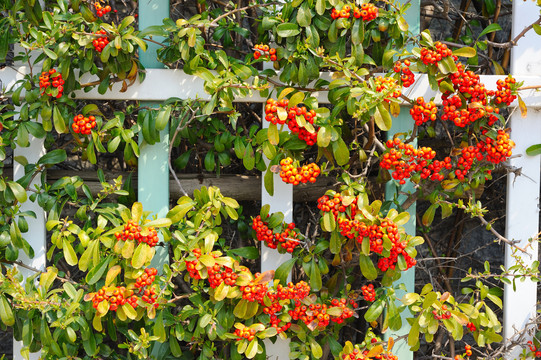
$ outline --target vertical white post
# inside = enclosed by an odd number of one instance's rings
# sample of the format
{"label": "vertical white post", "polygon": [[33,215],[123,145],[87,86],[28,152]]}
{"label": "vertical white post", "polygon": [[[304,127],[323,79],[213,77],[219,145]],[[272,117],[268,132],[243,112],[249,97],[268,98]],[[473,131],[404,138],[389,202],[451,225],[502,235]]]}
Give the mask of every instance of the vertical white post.
{"label": "vertical white post", "polygon": [[[46,260],[46,242],[45,219],[45,212],[38,204],[36,199],[35,203],[28,200],[21,205],[21,211],[32,211],[36,214],[36,218],[27,217],[28,227],[28,233],[22,234],[34,251],[34,258],[31,259],[20,249],[18,261],[39,270],[45,270]],[[37,139],[30,135],[30,146],[26,148],[17,147],[14,151],[14,156],[23,156],[27,159],[28,163],[35,163],[45,154],[44,139]],[[23,360],[21,353],[23,346],[22,342],[14,341],[13,346],[13,360]],[[25,173],[24,168],[21,164],[14,162],[14,179],[16,180],[24,176]],[[32,271],[19,266],[19,270],[23,275],[25,279],[29,276],[36,274]],[[36,360],[40,359],[41,352],[31,353],[29,357],[30,360]],[[31,183],[31,187],[40,181],[40,177],[36,177]]]}
{"label": "vertical white post", "polygon": [[[270,204],[270,213],[281,212],[284,214],[284,221],[288,222],[292,222],[293,202],[293,186],[282,181],[278,174],[273,174],[274,178],[274,195],[272,196],[265,191],[264,180],[264,176],[262,176],[262,198],[261,196],[262,205]],[[290,253],[280,254],[276,250],[268,248],[262,244],[261,253],[261,272],[277,269],[279,265],[291,258]],[[280,360],[289,358],[289,340],[285,341],[278,339],[274,344],[266,338],[265,343],[267,359],[272,360]],[[263,113],[263,127],[267,128],[269,124],[264,119]]]}
{"label": "vertical white post", "polygon": [[[527,118],[522,118],[519,111],[515,111],[511,118],[511,137],[517,145],[512,154],[519,156],[509,160],[509,165],[521,171],[522,176],[517,176],[511,172],[508,176],[507,185],[506,229],[506,237],[511,240],[519,241],[518,246],[522,248],[528,248],[528,254],[514,251],[512,247],[506,245],[505,266],[508,268],[516,264],[518,259],[529,265],[538,258],[538,248],[537,241],[529,242],[539,231],[540,177],[540,156],[533,157],[526,155],[525,149],[531,145],[539,143],[541,138],[541,114],[538,109],[528,109]],[[517,333],[524,329],[526,325],[536,314],[536,299],[537,283],[527,280],[523,282],[517,281],[515,292],[512,285],[505,285],[504,296],[504,315],[503,322],[504,336],[508,345],[517,337]],[[518,41],[518,45],[512,50],[511,65],[511,74],[515,76],[525,75],[538,77],[541,83],[541,38],[531,30],[525,36]],[[527,26],[537,20],[539,16],[539,9],[534,2],[513,2],[512,21],[513,25],[512,34],[513,38]],[[506,358],[511,359],[517,358],[521,350],[520,346],[509,348]]]}

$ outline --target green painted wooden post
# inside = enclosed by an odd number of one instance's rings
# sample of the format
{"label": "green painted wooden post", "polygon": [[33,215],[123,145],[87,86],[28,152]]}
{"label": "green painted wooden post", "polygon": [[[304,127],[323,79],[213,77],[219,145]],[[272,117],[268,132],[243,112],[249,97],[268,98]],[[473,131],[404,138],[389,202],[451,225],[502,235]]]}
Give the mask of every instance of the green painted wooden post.
{"label": "green painted wooden post", "polygon": [[[409,113],[409,107],[401,107],[401,111],[398,117],[394,118],[391,129],[387,133],[387,139],[392,139],[395,134],[400,133],[405,133],[412,131],[414,123]],[[409,26],[409,30],[415,35],[420,34],[420,0],[408,1],[411,5],[404,17]],[[400,360],[413,360],[413,352],[408,349],[407,338],[402,341],[398,341],[392,351],[397,355]],[[402,329],[390,333],[386,332],[386,338],[391,337],[395,338],[408,334],[411,328],[406,318],[411,315],[407,309],[402,314]],[[415,287],[415,267],[414,267],[402,273],[401,281],[406,287],[409,292],[413,292]],[[397,196],[397,188],[394,181],[391,181],[386,184],[385,196],[386,200],[393,200],[397,197],[399,203],[401,203],[406,199],[407,195],[401,195]],[[407,210],[411,216],[410,220],[404,227],[407,233],[414,236],[416,232],[416,204],[414,203]],[[407,182],[401,189],[402,192],[415,192],[411,182]],[[397,291],[396,295],[399,299],[404,295],[405,291]],[[416,141],[411,144],[416,146]],[[406,2],[402,0],[398,2]],[[402,303],[398,301],[399,305]]]}
{"label": "green painted wooden post", "polygon": [[[169,129],[167,128],[160,133],[160,141],[153,145],[149,145],[140,138],[140,154],[138,168],[138,199],[143,205],[144,211],[151,211],[159,217],[165,217],[169,208],[169,169],[168,165],[169,147]],[[169,17],[169,0],[140,0],[138,4],[139,14],[139,29],[144,29],[149,26],[162,24],[164,19]],[[163,64],[157,60],[156,51],[160,45],[148,43],[148,48],[146,52],[140,51],[139,53],[141,64],[146,68],[164,68]],[[168,261],[168,248],[164,246],[158,246],[151,266],[159,268]],[[156,106],[156,103],[146,102],[141,106]]]}

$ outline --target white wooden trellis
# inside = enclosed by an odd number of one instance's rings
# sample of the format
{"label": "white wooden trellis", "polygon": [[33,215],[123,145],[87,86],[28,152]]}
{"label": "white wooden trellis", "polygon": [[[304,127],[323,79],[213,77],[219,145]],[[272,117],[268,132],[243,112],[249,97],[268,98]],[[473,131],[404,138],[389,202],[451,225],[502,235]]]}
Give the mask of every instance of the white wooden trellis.
{"label": "white wooden trellis", "polygon": [[[539,232],[539,206],[540,162],[539,157],[530,157],[525,154],[525,150],[528,146],[541,142],[541,95],[533,90],[520,94],[528,109],[528,115],[524,120],[516,110],[511,121],[513,130],[511,134],[518,147],[513,151],[518,157],[511,160],[510,165],[520,169],[525,176],[510,175],[508,180],[506,234],[507,238],[521,241],[520,246],[525,246],[527,242]],[[96,89],[86,93],[80,91],[75,94],[78,99],[95,100],[122,100],[163,101],[171,97],[210,99],[203,89],[202,79],[185,75],[181,70],[147,69],[146,80],[141,84],[135,84],[124,93],[119,93],[121,84],[114,84],[112,90],[103,95],[98,94]],[[505,287],[504,302],[504,337],[510,338],[525,325],[535,312],[536,298],[536,284],[529,282],[518,283],[516,293],[509,287]],[[520,40],[512,52],[512,73],[518,81],[524,81],[524,86],[541,85],[541,38],[530,31],[526,37]],[[31,230],[25,237],[36,252],[36,256],[31,260],[21,257],[20,260],[39,269],[43,269],[45,264],[45,246],[46,242],[43,210],[35,203],[27,202],[24,209],[34,211],[39,218],[34,222],[29,221]],[[533,2],[513,2],[513,33],[517,34],[525,27],[537,19],[539,11]],[[271,198],[262,196],[263,203],[271,203],[272,211],[283,211],[286,215],[286,220],[290,221],[291,206],[277,207],[284,204],[292,204],[289,194],[286,201],[279,195],[290,190],[280,190],[281,181],[275,181],[275,197]],[[426,76],[422,76],[416,82],[414,86],[406,91],[406,95],[411,98],[422,96],[426,99],[438,95],[430,89]],[[0,78],[5,87],[9,88],[29,70],[24,66],[20,66],[15,69],[7,68],[0,70]],[[35,162],[43,153],[42,146],[39,141],[34,141],[31,148],[16,148],[16,155],[24,156],[31,162]],[[262,269],[276,269],[277,259],[270,254],[263,254],[265,260]],[[481,81],[486,84],[487,88],[494,89],[498,76],[481,76]],[[537,246],[534,241],[530,254],[522,258],[529,263],[537,259]],[[515,260],[511,255],[510,247],[506,247],[506,267],[513,265]],[[256,93],[251,97],[238,101],[261,102],[266,101]],[[22,359],[19,353],[20,345],[14,344],[15,359]],[[513,359],[517,354],[511,350],[507,355],[507,359]],[[22,176],[20,168],[13,173],[16,179]],[[321,93],[320,102],[326,102],[326,93]],[[285,355],[277,355],[273,358],[283,359]],[[95,80],[85,76],[82,81]],[[34,354],[32,358],[37,359],[40,355]]]}

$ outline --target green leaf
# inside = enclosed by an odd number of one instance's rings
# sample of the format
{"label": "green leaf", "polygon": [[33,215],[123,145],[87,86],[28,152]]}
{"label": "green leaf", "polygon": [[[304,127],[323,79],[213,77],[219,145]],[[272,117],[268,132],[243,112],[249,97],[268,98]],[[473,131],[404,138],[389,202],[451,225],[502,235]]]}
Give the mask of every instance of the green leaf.
{"label": "green leaf", "polygon": [[99,264],[91,269],[88,273],[85,279],[86,279],[88,285],[92,285],[99,281],[107,269],[109,263],[111,259],[111,257],[106,257],[108,258],[103,259]]}
{"label": "green leaf", "polygon": [[283,23],[276,26],[277,35],[284,38],[299,35],[300,31],[297,24],[291,23]]}
{"label": "green leaf", "polygon": [[332,143],[333,150],[333,154],[335,158],[338,165],[342,166],[347,164],[349,160],[349,152],[348,148],[346,144],[342,138],[338,138],[338,140]]}
{"label": "green leaf", "polygon": [[330,144],[331,138],[331,128],[328,126],[323,126],[318,130],[317,139],[317,145],[320,147],[326,147]]}
{"label": "green leaf", "polygon": [[66,160],[67,159],[67,155],[65,150],[63,149],[56,149],[47,153],[38,160],[37,164],[40,165],[51,165],[60,163]]}
{"label": "green leaf", "polygon": [[502,30],[501,26],[497,23],[493,23],[488,26],[479,34],[478,38],[480,38],[484,35],[497,31]]}
{"label": "green leaf", "polygon": [[172,223],[176,223],[180,221],[185,218],[186,214],[191,210],[196,203],[190,199],[186,197],[188,200],[188,202],[184,202],[178,205],[173,208],[167,213],[166,217],[170,219]]}
{"label": "green leaf", "polygon": [[380,316],[384,309],[384,304],[382,300],[378,299],[371,305],[365,314],[364,317],[367,322],[371,322],[376,320]]}
{"label": "green leaf", "polygon": [[274,277],[277,280],[282,284],[286,284],[287,282],[287,278],[291,271],[297,260],[296,258],[291,258],[283,263],[276,269]]}
{"label": "green leaf", "polygon": [[11,308],[9,303],[4,295],[0,295],[0,318],[5,325],[8,326],[13,326],[15,323],[15,319]]}
{"label": "green leaf", "polygon": [[388,131],[391,128],[392,124],[392,120],[389,112],[385,107],[384,105],[380,103],[376,108],[376,110],[374,114],[374,119],[376,124],[380,129],[384,131]]}
{"label": "green leaf", "polygon": [[165,227],[169,227],[172,223],[171,219],[166,217],[167,218],[160,218],[149,222],[144,224],[144,228],[152,227],[156,228]]}
{"label": "green leaf", "polygon": [[529,156],[535,156],[541,154],[541,144],[534,144],[536,145],[529,146],[526,150],[526,154]]}
{"label": "green leaf", "polygon": [[289,108],[296,106],[304,101],[305,95],[305,94],[301,92],[298,92],[291,96],[291,97],[289,100],[288,107],[291,107]]}
{"label": "green leaf", "polygon": [[258,259],[260,254],[258,249],[256,247],[250,246],[248,247],[235,248],[228,250],[228,253],[231,253],[242,257],[246,259]]}
{"label": "green leaf", "polygon": [[55,106],[53,110],[53,120],[54,126],[56,130],[59,134],[63,133],[67,133],[68,131],[66,123],[58,107],[59,106]]}
{"label": "green leaf", "polygon": [[541,25],[537,24],[533,24],[533,29],[537,35],[541,35]]}
{"label": "green leaf", "polygon": [[459,48],[453,51],[453,55],[455,55],[461,57],[469,58],[474,57],[477,53],[475,49],[471,47],[462,47],[464,48]]}
{"label": "green leaf", "polygon": [[8,181],[7,184],[13,193],[18,202],[22,203],[26,201],[27,199],[27,194],[24,188],[18,183],[14,181]]}
{"label": "green leaf", "polygon": [[268,139],[271,145],[278,145],[279,143],[279,131],[276,124],[270,123],[269,126],[267,134],[268,134]]}
{"label": "green leaf", "polygon": [[321,358],[323,355],[323,351],[321,346],[314,338],[310,337],[310,346],[312,355],[317,359]]}
{"label": "green leaf", "polygon": [[428,226],[431,224],[434,219],[435,212],[438,206],[438,204],[432,204],[423,215],[422,219],[422,223],[424,226]]}
{"label": "green leaf", "polygon": [[160,131],[165,129],[170,118],[171,112],[171,106],[165,106],[165,108],[159,111],[156,120],[155,124],[156,130]]}
{"label": "green leaf", "polygon": [[131,260],[131,264],[134,268],[138,269],[140,268],[147,262],[148,258],[148,254],[150,250],[151,250],[149,245],[145,243],[140,243],[135,250],[133,256]]}
{"label": "green leaf", "polygon": [[273,196],[274,192],[274,173],[273,173],[269,170],[268,169],[265,173],[264,178],[264,185],[265,189],[270,196]]}
{"label": "green leaf", "polygon": [[376,279],[378,274],[372,260],[367,256],[363,254],[360,254],[359,258],[360,266],[361,271],[364,277],[369,280],[372,280]]}
{"label": "green leaf", "polygon": [[257,353],[258,347],[258,343],[257,338],[254,338],[248,345],[245,352],[245,356],[249,359],[250,359],[254,358]]}
{"label": "green leaf", "polygon": [[65,238],[63,240],[63,251],[64,257],[66,261],[69,265],[73,266],[77,265],[78,261],[77,255],[76,254],[70,242]]}
{"label": "green leaf", "polygon": [[165,327],[163,321],[163,317],[164,311],[160,311],[160,312],[156,319],[154,324],[153,331],[154,336],[158,337],[157,341],[161,343],[165,342],[167,338],[166,337]]}
{"label": "green leaf", "polygon": [[58,57],[58,55],[53,51],[45,47],[44,46],[43,51],[51,60],[56,60]]}

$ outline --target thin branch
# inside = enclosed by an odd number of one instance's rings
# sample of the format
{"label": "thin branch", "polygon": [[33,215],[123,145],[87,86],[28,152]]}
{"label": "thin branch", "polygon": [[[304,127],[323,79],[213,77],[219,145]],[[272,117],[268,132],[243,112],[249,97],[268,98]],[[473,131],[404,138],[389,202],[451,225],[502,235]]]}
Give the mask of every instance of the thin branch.
{"label": "thin branch", "polygon": [[[498,240],[507,244],[515,248],[525,254],[527,254],[531,256],[531,254],[529,254],[525,248],[521,248],[515,244],[519,241],[512,241],[506,238],[500,234],[491,226],[489,226],[489,230],[492,234],[496,236]],[[488,225],[492,225],[491,224],[487,222],[485,218],[481,215],[477,215],[478,218],[485,227]]]}
{"label": "thin branch", "polygon": [[[31,271],[41,274],[45,274],[46,272],[25,264],[20,261],[14,261],[4,260],[0,263],[12,265],[16,265]],[[80,284],[80,283],[64,277],[57,276],[56,279],[57,279],[62,282],[66,282],[70,283],[74,285],[79,285],[83,288],[88,290],[88,287],[84,285],[80,285]]]}
{"label": "thin branch", "polygon": [[274,5],[278,5],[281,3],[277,2],[271,2],[273,3],[261,4],[256,4],[240,8],[235,9],[219,16],[211,22],[209,26],[216,26],[218,22],[218,21],[235,13],[251,9],[251,8],[260,7],[266,7]]}
{"label": "thin branch", "polygon": [[534,25],[540,25],[541,23],[541,15],[537,20],[528,26],[523,29],[515,38],[508,42],[504,43],[498,43],[487,40],[487,44],[493,47],[499,48],[508,49],[514,46],[518,43],[519,39],[525,36],[526,33],[532,29]]}

